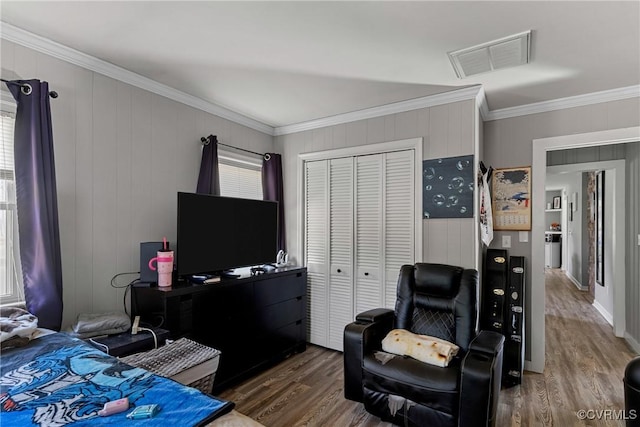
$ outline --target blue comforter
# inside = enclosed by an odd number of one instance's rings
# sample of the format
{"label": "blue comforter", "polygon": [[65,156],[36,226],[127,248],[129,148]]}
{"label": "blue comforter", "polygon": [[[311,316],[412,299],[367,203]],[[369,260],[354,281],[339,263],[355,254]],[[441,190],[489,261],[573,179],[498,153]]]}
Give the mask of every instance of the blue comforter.
{"label": "blue comforter", "polygon": [[[0,424],[8,426],[122,425],[126,424],[137,427],[177,424],[181,426],[202,425],[227,412],[233,407],[233,403],[215,399],[197,390],[139,368],[131,367],[79,340],[62,333],[57,333],[33,340],[25,347],[3,351],[0,361]],[[160,404],[161,410],[153,419],[131,421],[125,417],[137,405]],[[127,411],[102,418],[96,414],[105,403],[128,396],[131,408]]]}

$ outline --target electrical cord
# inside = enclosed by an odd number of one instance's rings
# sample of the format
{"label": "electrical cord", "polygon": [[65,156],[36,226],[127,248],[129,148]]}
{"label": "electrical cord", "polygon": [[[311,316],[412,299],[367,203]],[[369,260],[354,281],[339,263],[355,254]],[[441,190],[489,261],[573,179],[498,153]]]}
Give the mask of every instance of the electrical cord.
{"label": "electrical cord", "polygon": [[149,332],[153,335],[154,341],[154,349],[157,349],[158,347],[158,342],[157,337],[155,333],[152,329],[142,327],[138,327],[138,331],[145,331]]}
{"label": "electrical cord", "polygon": [[139,270],[138,272],[131,272],[119,273],[115,275],[111,278],[110,284],[112,288],[119,289],[125,289],[123,297],[123,305],[125,314],[129,315],[126,305],[126,299],[132,285],[139,281],[140,277],[133,280],[126,285],[120,285],[122,286],[117,285],[116,280],[119,276],[127,275],[140,274]]}
{"label": "electrical cord", "polygon": [[89,338],[89,341],[94,344],[98,346],[102,347],[106,349],[106,353],[109,354],[110,350],[108,346],[102,343],[96,341],[92,338]]}
{"label": "electrical cord", "polygon": [[[119,277],[125,275],[129,275],[138,274],[139,276],[140,272],[138,271],[134,272],[129,272],[119,273],[113,276],[110,281],[111,287],[118,289],[127,288],[130,284],[118,286],[116,282],[114,281]],[[138,280],[140,279],[135,279]]]}

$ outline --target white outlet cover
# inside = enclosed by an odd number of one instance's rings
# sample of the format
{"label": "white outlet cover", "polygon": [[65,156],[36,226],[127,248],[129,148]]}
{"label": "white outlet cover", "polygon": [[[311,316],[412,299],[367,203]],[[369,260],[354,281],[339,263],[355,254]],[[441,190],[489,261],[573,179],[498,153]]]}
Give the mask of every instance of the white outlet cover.
{"label": "white outlet cover", "polygon": [[502,236],[502,247],[505,248],[510,248],[511,246],[511,236],[507,235],[508,236]]}
{"label": "white outlet cover", "polygon": [[520,231],[519,234],[519,242],[528,242],[529,240],[529,232],[527,231]]}

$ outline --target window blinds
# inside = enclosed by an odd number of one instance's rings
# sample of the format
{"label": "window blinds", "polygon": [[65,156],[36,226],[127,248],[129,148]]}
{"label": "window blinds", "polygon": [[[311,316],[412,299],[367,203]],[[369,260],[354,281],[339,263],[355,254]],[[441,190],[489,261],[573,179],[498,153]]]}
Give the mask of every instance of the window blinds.
{"label": "window blinds", "polygon": [[259,200],[263,200],[262,186],[261,166],[256,164],[230,158],[220,154],[219,159],[220,189],[220,194],[224,196]]}

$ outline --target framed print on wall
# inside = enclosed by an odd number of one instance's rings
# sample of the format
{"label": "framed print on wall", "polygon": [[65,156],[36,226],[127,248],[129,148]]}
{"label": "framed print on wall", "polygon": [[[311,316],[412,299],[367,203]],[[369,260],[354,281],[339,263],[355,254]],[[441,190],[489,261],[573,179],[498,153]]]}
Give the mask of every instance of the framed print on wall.
{"label": "framed print on wall", "polygon": [[519,167],[517,168],[510,168],[498,169],[494,171],[492,183],[493,197],[493,204],[492,209],[494,230],[503,230],[526,231],[531,230],[531,167]]}
{"label": "framed print on wall", "polygon": [[596,283],[602,286],[605,286],[604,264],[604,249],[605,245],[604,238],[604,232],[605,224],[604,217],[605,213],[604,204],[604,193],[605,189],[604,185],[605,179],[605,171],[595,171],[596,186],[595,184],[595,265],[596,263],[595,279]]}
{"label": "framed print on wall", "polygon": [[423,160],[423,219],[438,218],[473,218],[473,200],[475,184],[474,173],[474,155]]}

